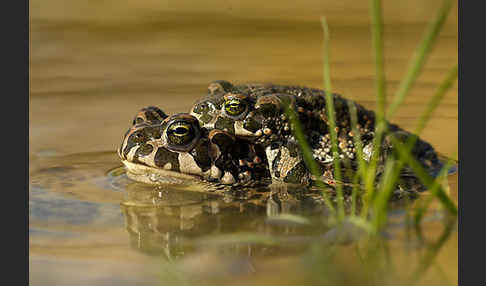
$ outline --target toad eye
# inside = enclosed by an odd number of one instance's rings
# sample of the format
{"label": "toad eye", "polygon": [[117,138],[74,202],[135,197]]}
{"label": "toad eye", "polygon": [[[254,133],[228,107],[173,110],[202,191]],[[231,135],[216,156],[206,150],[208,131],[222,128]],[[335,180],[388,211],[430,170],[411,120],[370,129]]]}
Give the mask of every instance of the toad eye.
{"label": "toad eye", "polygon": [[195,137],[196,137],[196,133],[194,127],[190,124],[187,122],[174,122],[168,127],[167,131],[167,135],[168,143],[172,145],[186,145],[192,142]]}
{"label": "toad eye", "polygon": [[231,117],[239,116],[243,114],[247,109],[247,104],[243,101],[239,99],[235,98],[231,98],[233,99],[229,99],[224,102],[224,107],[225,113]]}

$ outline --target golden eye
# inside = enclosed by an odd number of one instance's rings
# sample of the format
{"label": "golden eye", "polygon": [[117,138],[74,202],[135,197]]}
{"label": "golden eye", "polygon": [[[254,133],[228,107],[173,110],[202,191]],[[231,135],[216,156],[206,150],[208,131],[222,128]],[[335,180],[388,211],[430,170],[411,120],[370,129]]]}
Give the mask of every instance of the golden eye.
{"label": "golden eye", "polygon": [[227,114],[231,116],[238,116],[242,114],[246,111],[247,107],[247,104],[243,101],[239,99],[235,98],[231,99],[229,99],[225,101],[224,105],[224,109]]}
{"label": "golden eye", "polygon": [[180,122],[175,122],[170,125],[167,130],[167,135],[168,143],[172,145],[186,145],[192,142],[196,135],[193,126],[187,122],[183,122],[179,121]]}

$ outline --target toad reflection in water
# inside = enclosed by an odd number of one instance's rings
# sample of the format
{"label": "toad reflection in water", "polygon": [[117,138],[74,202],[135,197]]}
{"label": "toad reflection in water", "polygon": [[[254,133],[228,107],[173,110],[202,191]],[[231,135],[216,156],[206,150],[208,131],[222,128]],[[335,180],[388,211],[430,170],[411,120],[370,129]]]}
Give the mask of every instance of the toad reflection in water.
{"label": "toad reflection in water", "polygon": [[[295,220],[293,214],[299,213],[318,216],[325,214],[327,210],[323,203],[319,193],[300,192],[283,194],[253,191],[254,196],[245,200],[236,199],[228,196],[209,195],[204,193],[155,189],[151,191],[141,191],[135,182],[128,190],[126,199],[121,202],[121,210],[125,220],[125,227],[129,235],[133,247],[145,253],[162,255],[172,260],[196,251],[196,248],[210,245],[217,246],[218,251],[231,252],[227,254],[263,254],[278,253],[279,246],[271,247],[265,243],[261,245],[243,241],[228,241],[222,245],[213,245],[211,241],[217,244],[218,238],[233,233],[255,233],[283,238],[288,238],[292,235],[325,233],[327,227],[320,222],[311,225],[309,221],[303,221]],[[295,250],[306,248],[306,242],[295,244]],[[209,234],[211,238],[209,242],[204,240]]]}

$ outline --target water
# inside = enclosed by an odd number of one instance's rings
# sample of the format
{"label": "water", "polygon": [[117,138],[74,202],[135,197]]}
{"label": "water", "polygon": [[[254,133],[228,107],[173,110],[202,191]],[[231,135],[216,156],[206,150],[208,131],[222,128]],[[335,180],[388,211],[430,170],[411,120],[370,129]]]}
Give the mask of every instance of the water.
{"label": "water", "polygon": [[[295,285],[299,283],[341,285],[367,284],[372,273],[387,273],[382,278],[394,282],[402,280],[415,270],[421,256],[429,250],[448,226],[438,204],[427,214],[420,237],[407,225],[406,203],[394,205],[389,217],[390,223],[383,234],[388,252],[380,245],[378,253],[389,253],[385,264],[396,270],[385,272],[383,264],[361,264],[358,253],[371,249],[358,230],[350,226],[337,229],[327,226],[323,207],[309,199],[302,202],[276,199],[268,204],[259,203],[259,198],[268,194],[255,192],[247,200],[174,189],[159,189],[130,181],[119,168],[120,164],[115,152],[136,111],[147,105],[157,105],[169,114],[186,111],[204,93],[210,80],[224,79],[237,83],[261,81],[322,87],[321,32],[319,16],[327,15],[331,34],[331,67],[333,88],[338,92],[374,110],[374,72],[366,3],[315,1],[295,8],[292,3],[247,1],[240,3],[226,1],[205,5],[150,1],[103,1],[31,1],[30,118],[29,260],[31,285],[111,284],[132,285],[209,285],[230,283],[240,285]],[[403,7],[400,1],[387,1],[385,7],[385,36],[387,91],[393,95],[425,26],[439,6],[439,1],[413,2]],[[417,117],[450,67],[457,62],[457,13],[453,12],[411,95],[392,121],[409,130],[413,129]],[[457,152],[457,84],[447,94],[422,135],[441,153],[450,156]],[[430,269],[419,282],[425,285],[457,284],[457,233],[454,226]],[[449,192],[457,203],[457,173],[448,177]],[[283,217],[268,216],[280,212],[291,214]],[[303,220],[290,215],[302,215]]]}

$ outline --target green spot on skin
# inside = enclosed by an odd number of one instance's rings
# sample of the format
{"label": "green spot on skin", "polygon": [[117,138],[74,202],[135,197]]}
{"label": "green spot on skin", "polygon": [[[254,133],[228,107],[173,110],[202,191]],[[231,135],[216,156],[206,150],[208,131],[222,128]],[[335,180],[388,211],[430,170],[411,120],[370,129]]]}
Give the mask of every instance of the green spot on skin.
{"label": "green spot on skin", "polygon": [[254,133],[258,130],[262,128],[262,127],[261,123],[257,121],[252,118],[247,118],[249,119],[245,119],[243,126],[245,129],[253,133]]}
{"label": "green spot on skin", "polygon": [[234,126],[235,120],[225,117],[219,117],[215,124],[215,129],[217,129],[225,131],[230,133],[233,134],[235,133],[235,129]]}
{"label": "green spot on skin", "polygon": [[212,116],[207,113],[205,113],[198,119],[201,121],[205,124],[206,124],[212,120],[213,118]]}

